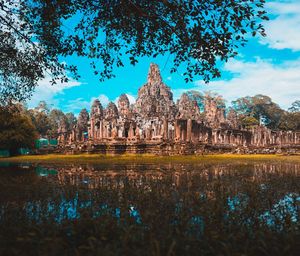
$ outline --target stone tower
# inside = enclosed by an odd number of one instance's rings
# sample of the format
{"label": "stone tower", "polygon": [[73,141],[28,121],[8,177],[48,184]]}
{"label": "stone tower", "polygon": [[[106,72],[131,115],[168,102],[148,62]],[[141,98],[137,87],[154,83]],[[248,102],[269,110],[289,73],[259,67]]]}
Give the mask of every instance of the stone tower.
{"label": "stone tower", "polygon": [[103,118],[103,108],[99,100],[98,99],[94,100],[94,101],[92,105],[90,114],[91,118]]}
{"label": "stone tower", "polygon": [[114,102],[109,102],[109,104],[108,104],[106,109],[105,110],[105,119],[108,120],[117,119],[119,115],[117,107]]}
{"label": "stone tower", "polygon": [[103,108],[99,100],[97,98],[93,103],[91,108],[90,117],[90,122],[89,137],[93,139],[101,139],[103,131],[102,132],[103,122]]}
{"label": "stone tower", "polygon": [[169,120],[173,120],[175,116],[176,111],[176,107],[173,101],[173,95],[169,87],[164,84],[161,77],[160,73],[159,68],[156,64],[151,63],[150,66],[148,76],[147,83],[142,86],[138,91],[138,95],[135,106],[135,111],[143,117],[147,119],[152,118],[168,118]]}
{"label": "stone tower", "polygon": [[205,116],[205,120],[208,126],[216,128],[218,127],[225,122],[225,108],[221,106],[218,106],[218,104],[217,99],[210,96],[206,96],[205,103],[205,110],[204,108]]}
{"label": "stone tower", "polygon": [[128,98],[126,94],[121,94],[118,100],[118,107],[119,115],[124,118],[128,116],[130,111],[130,103]]}
{"label": "stone tower", "polygon": [[196,101],[191,100],[187,94],[185,93],[184,92],[181,96],[180,100],[178,102],[178,111],[177,118],[182,119],[191,119],[199,121],[201,120],[200,110]]}

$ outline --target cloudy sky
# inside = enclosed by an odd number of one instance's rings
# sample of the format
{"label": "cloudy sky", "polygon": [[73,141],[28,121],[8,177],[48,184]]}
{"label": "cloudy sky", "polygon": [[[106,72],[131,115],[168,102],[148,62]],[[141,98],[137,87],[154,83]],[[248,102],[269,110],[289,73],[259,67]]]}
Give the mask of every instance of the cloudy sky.
{"label": "cloudy sky", "polygon": [[122,92],[127,94],[132,103],[136,99],[138,88],[145,83],[150,62],[156,62],[160,67],[164,82],[172,89],[175,101],[185,90],[213,91],[223,95],[229,106],[231,101],[239,97],[260,94],[268,95],[283,108],[287,109],[294,101],[300,99],[300,0],[279,0],[275,1],[267,1],[266,8],[272,18],[264,23],[268,37],[251,39],[245,48],[239,50],[239,56],[220,67],[223,73],[221,79],[213,81],[206,85],[200,80],[196,80],[192,83],[185,84],[180,72],[171,75],[169,71],[172,63],[167,58],[141,59],[136,66],[127,65],[123,68],[115,70],[116,78],[100,83],[97,77],[93,75],[89,65],[89,61],[84,59],[69,59],[77,64],[82,78],[78,81],[72,81],[67,84],[62,84],[51,86],[48,79],[41,81],[32,98],[28,103],[28,107],[35,107],[40,100],[44,100],[53,108],[59,108],[66,112],[71,111],[77,113],[83,108],[89,109],[92,101],[97,97],[105,107],[109,101],[115,101]]}

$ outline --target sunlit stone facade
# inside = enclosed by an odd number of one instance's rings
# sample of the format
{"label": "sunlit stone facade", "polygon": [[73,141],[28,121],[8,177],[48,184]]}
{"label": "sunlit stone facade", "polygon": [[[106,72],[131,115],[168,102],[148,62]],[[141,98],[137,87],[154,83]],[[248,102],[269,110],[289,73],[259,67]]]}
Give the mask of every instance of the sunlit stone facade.
{"label": "sunlit stone facade", "polygon": [[95,100],[91,106],[89,123],[87,129],[88,136],[78,139],[75,127],[72,134],[64,134],[60,140],[62,146],[67,147],[71,145],[80,150],[117,153],[123,153],[127,152],[136,153],[181,154],[201,153],[206,150],[230,150],[267,147],[273,147],[277,150],[286,147],[297,147],[300,143],[300,132],[273,131],[263,126],[258,126],[251,129],[242,129],[238,125],[236,113],[232,110],[225,116],[225,106],[219,106],[217,100],[212,97],[206,97],[202,113],[197,103],[184,93],[176,104],[173,100],[173,95],[169,87],[163,83],[158,66],[151,63],[148,75],[147,82],[139,89],[137,98],[135,103],[131,105],[126,94],[122,94],[119,98],[117,104],[110,102],[104,110],[99,100]]}

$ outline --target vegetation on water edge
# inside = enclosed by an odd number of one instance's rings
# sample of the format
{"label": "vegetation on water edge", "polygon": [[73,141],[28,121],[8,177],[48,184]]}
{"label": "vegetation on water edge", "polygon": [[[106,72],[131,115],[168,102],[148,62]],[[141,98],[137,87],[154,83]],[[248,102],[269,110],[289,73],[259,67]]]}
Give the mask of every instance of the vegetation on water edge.
{"label": "vegetation on water edge", "polygon": [[212,154],[197,156],[199,155],[191,155],[169,156],[160,156],[148,154],[132,154],[116,155],[94,154],[76,154],[72,155],[52,154],[48,154],[46,155],[25,155],[13,157],[5,158],[0,158],[0,162],[30,162],[37,163],[41,162],[56,163],[70,163],[74,162],[79,163],[91,162],[100,163],[114,163],[138,162],[149,162],[153,163],[158,162],[180,162],[187,163],[223,161],[236,161],[240,160],[261,161],[300,161],[300,155],[284,155],[262,154],[248,155],[226,154]]}
{"label": "vegetation on water edge", "polygon": [[[286,165],[286,169],[258,170],[248,166],[235,165],[228,169],[221,165],[218,167],[200,171],[186,170],[179,174],[171,169],[162,176],[146,176],[144,171],[130,180],[126,175],[106,176],[107,172],[102,173],[103,179],[95,179],[88,185],[82,182],[87,179],[80,173],[75,179],[78,183],[71,185],[66,178],[52,183],[50,178],[40,178],[28,175],[10,175],[11,171],[3,172],[0,181],[0,255],[273,255],[298,255],[299,217],[297,211],[299,207],[299,177]],[[65,168],[67,178],[69,169]],[[57,176],[53,176],[54,182]]]}

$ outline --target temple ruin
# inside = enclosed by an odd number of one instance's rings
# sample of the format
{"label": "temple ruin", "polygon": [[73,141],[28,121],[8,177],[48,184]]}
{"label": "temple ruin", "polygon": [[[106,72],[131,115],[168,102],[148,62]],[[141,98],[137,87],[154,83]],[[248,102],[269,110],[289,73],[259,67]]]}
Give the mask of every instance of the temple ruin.
{"label": "temple ruin", "polygon": [[180,99],[175,104],[171,90],[162,80],[157,64],[151,64],[148,75],[147,81],[139,90],[135,104],[131,104],[126,94],[120,95],[117,104],[110,102],[105,109],[99,100],[95,100],[91,107],[88,123],[85,128],[77,125],[70,134],[63,129],[60,130],[59,143],[60,148],[72,152],[80,151],[106,153],[149,153],[170,155],[175,154],[201,154],[208,151],[255,152],[266,150],[277,152],[293,148],[299,151],[300,139],[300,132],[284,131],[273,131],[262,125],[258,125],[249,129],[239,127],[236,114],[233,109],[226,115],[225,106],[219,105],[216,99],[212,97],[205,97],[202,111],[198,103],[187,94],[183,93]]}

